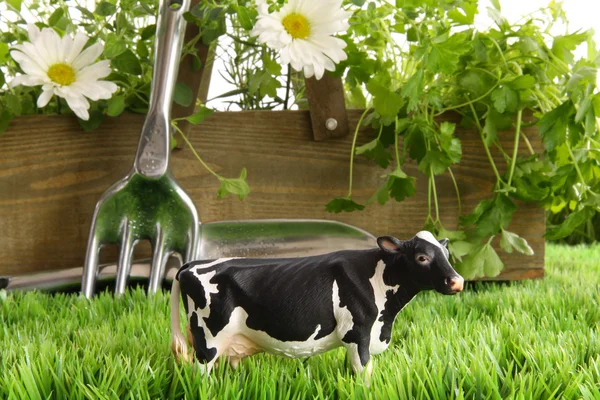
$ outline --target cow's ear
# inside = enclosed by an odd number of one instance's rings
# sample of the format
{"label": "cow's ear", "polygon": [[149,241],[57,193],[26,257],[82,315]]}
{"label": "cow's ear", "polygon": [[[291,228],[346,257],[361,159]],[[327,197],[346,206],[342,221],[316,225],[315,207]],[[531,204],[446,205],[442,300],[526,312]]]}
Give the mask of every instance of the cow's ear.
{"label": "cow's ear", "polygon": [[447,248],[449,241],[449,239],[447,238],[443,238],[445,239],[439,240],[439,242],[442,246]]}
{"label": "cow's ear", "polygon": [[393,254],[398,253],[402,250],[404,242],[394,237],[390,236],[383,236],[376,239],[379,247],[384,251]]}

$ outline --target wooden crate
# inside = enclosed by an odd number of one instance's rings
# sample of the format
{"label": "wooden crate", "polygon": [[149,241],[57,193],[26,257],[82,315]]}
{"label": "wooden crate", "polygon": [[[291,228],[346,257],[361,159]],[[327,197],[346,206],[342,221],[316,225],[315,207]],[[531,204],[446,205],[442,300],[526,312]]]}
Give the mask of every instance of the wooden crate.
{"label": "wooden crate", "polygon": [[[252,192],[243,202],[235,198],[217,199],[216,194],[219,184],[194,158],[189,150],[175,150],[171,164],[175,177],[196,203],[202,222],[235,219],[276,218],[323,218],[351,223],[376,235],[391,234],[401,238],[409,238],[422,228],[427,212],[427,182],[413,163],[404,168],[409,175],[417,176],[417,194],[401,203],[392,201],[385,206],[372,205],[362,212],[332,214],[325,212],[325,204],[334,197],[343,197],[347,192],[349,154],[352,135],[323,142],[313,141],[309,111],[253,111],[216,113],[191,131],[192,143],[210,166],[224,176],[235,177],[246,166]],[[144,116],[124,115],[118,118],[108,119],[93,133],[82,132],[74,118],[59,116],[17,117],[0,141],[0,275],[13,275],[81,266],[84,259],[89,228],[95,203],[106,188],[129,171],[132,164]],[[509,229],[527,238],[536,255],[530,257],[498,252],[507,267],[497,279],[521,279],[543,277],[545,220],[543,210],[530,204],[520,204]],[[463,148],[463,161],[453,169],[462,196],[463,212],[469,212],[481,199],[488,198],[495,180],[476,131],[466,130],[459,133]],[[355,162],[354,195],[359,202],[370,196],[381,183],[381,169],[359,156]],[[455,229],[458,218],[455,191],[448,175],[436,179],[443,223],[449,229]],[[347,118],[352,132],[362,110],[350,110]],[[512,137],[507,134],[500,138],[506,150],[512,147]],[[359,137],[359,144],[371,140],[371,133],[363,130]],[[537,137],[533,128],[525,128],[529,138]],[[116,259],[116,250],[102,260]],[[147,249],[136,252],[136,257],[146,256]]]}

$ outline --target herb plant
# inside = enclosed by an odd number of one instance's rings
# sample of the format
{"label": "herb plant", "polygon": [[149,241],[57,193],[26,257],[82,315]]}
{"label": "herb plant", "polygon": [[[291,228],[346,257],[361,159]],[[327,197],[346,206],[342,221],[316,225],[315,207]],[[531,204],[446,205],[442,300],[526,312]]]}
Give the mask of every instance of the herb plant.
{"label": "herb plant", "polygon": [[[495,24],[485,29],[477,29],[474,17],[483,11],[476,0],[408,0],[384,1],[344,0],[343,10],[351,14],[348,29],[336,36],[345,42],[346,60],[341,57],[332,73],[344,79],[348,107],[365,109],[352,140],[348,193],[326,205],[329,212],[357,211],[372,203],[384,204],[391,200],[400,201],[415,194],[415,178],[404,173],[405,161],[414,160],[428,182],[428,215],[423,225],[439,237],[451,238],[450,255],[466,278],[497,275],[504,266],[490,242],[499,235],[502,250],[532,254],[526,239],[508,230],[517,201],[534,202],[549,211],[546,239],[559,240],[574,234],[593,237],[595,233],[592,223],[600,208],[600,122],[600,93],[596,84],[600,57],[591,30],[550,35],[567,18],[558,2],[551,1],[548,6],[511,24],[502,16],[500,0],[487,10]],[[152,56],[155,2],[99,1],[91,13],[82,6],[48,0],[24,3],[36,14],[38,26],[50,26],[62,34],[82,28],[94,39],[105,42],[103,58],[110,59],[114,72],[106,78],[117,83],[121,89],[111,99],[94,103],[87,128],[93,128],[104,115],[117,115],[124,111],[145,112],[147,107]],[[229,54],[226,70],[220,73],[238,89],[218,96],[243,109],[291,108],[292,103],[303,106],[303,81],[292,68],[282,66],[281,53],[253,36],[259,14],[259,2],[241,3],[236,0],[202,1],[188,12],[187,21],[200,27],[200,34],[184,47],[184,56],[195,57],[194,43],[200,40],[213,47],[224,46],[217,54]],[[459,189],[455,183],[458,213],[462,215],[459,227],[443,226],[439,210],[436,179],[446,173],[454,180],[452,168],[461,162],[462,146],[456,132],[459,126],[477,129],[496,180],[492,192],[472,210],[462,210]],[[382,168],[383,179],[369,199],[354,198],[352,191],[353,157],[366,157]],[[0,101],[0,132],[12,116],[41,112],[34,107],[37,89],[21,87],[3,92]],[[24,39],[23,18],[19,16],[0,37],[0,89],[5,89],[6,77],[17,73],[7,48]],[[234,193],[242,197],[248,193],[244,170],[239,178],[230,180],[217,176],[222,182],[220,194]],[[536,125],[545,149],[536,153],[522,127]],[[376,135],[364,145],[356,146],[358,127],[369,124]],[[498,144],[498,131],[513,131],[513,147],[506,153]],[[186,120],[199,124],[211,111],[203,106]],[[188,88],[179,86],[174,100],[189,104]],[[60,100],[42,111],[56,114],[66,111]],[[270,13],[281,9],[288,2],[281,0],[266,2]],[[492,147],[501,151],[504,165],[498,165],[491,156]],[[19,0],[4,0],[5,8],[24,9]],[[586,56],[578,60],[573,53],[579,45],[588,47]],[[440,117],[450,113],[456,116],[457,124]]]}

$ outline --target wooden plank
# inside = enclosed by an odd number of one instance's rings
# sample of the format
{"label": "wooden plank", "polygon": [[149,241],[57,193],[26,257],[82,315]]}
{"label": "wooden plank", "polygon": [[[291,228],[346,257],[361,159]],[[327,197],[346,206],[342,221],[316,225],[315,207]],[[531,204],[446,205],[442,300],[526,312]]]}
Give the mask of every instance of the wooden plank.
{"label": "wooden plank", "polygon": [[319,81],[313,77],[305,79],[305,85],[306,95],[310,112],[313,135],[315,140],[319,141],[337,137],[347,136],[349,132],[348,117],[345,106],[344,89],[342,77],[335,77],[327,71]]}
{"label": "wooden plank", "polygon": [[[323,218],[350,223],[378,235],[392,234],[400,238],[409,238],[421,229],[427,213],[427,183],[413,163],[406,166],[405,172],[418,178],[416,195],[401,203],[391,202],[385,206],[371,205],[363,212],[332,214],[325,212],[325,205],[331,198],[345,195],[347,190],[349,153],[352,135],[322,143],[313,141],[309,111],[253,111],[247,112],[215,113],[193,131],[192,140],[197,150],[211,167],[224,176],[233,177],[245,166],[252,192],[243,202],[233,197],[219,200],[216,195],[219,184],[194,158],[189,150],[175,150],[172,159],[173,172],[181,185],[192,196],[203,222],[233,219],[266,218]],[[82,265],[94,205],[103,191],[128,171],[132,163],[143,119],[142,115],[124,115],[118,118],[108,118],[99,129],[91,133],[82,132],[75,120],[68,117],[41,116],[15,118],[7,132],[0,139],[0,254],[0,276],[71,267]],[[531,257],[499,252],[507,267],[499,279],[528,278],[543,274],[544,252],[544,211],[533,205],[520,204],[509,229],[527,238],[536,254]],[[463,211],[468,212],[483,198],[489,198],[495,180],[477,134],[473,130],[462,131],[463,161],[453,169],[462,196]],[[360,157],[355,160],[354,195],[359,202],[368,199],[381,182],[379,168]],[[455,192],[449,176],[443,175],[436,180],[443,224],[449,229],[454,229],[458,220]],[[361,110],[349,110],[349,124],[353,130]],[[509,135],[500,135],[502,146],[507,150],[513,145]],[[370,141],[371,133],[362,129],[358,143]],[[534,128],[525,128],[530,141],[537,137]],[[114,251],[104,257],[103,261],[116,260]],[[496,150],[493,157],[502,165],[501,157]],[[135,257],[149,256],[147,248]],[[540,149],[540,142],[534,142],[535,148]]]}

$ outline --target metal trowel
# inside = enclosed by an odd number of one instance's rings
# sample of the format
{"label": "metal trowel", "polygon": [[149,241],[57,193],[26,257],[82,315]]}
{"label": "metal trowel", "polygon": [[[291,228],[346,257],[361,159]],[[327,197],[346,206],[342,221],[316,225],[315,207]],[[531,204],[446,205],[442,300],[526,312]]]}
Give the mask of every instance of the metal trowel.
{"label": "metal trowel", "polygon": [[[239,220],[205,223],[200,225],[199,259],[214,259],[224,257],[251,257],[280,258],[316,255],[343,249],[365,249],[377,246],[375,236],[359,228],[340,222],[315,219],[269,219],[267,220]],[[83,267],[12,277],[0,277],[0,289],[5,289],[9,291],[20,290],[72,291],[80,288]],[[130,283],[143,283],[148,281],[151,263],[150,259],[132,261]],[[115,280],[117,268],[116,263],[99,265],[97,282],[111,288]],[[180,260],[172,259],[167,265],[166,282],[171,283],[181,263]]]}

